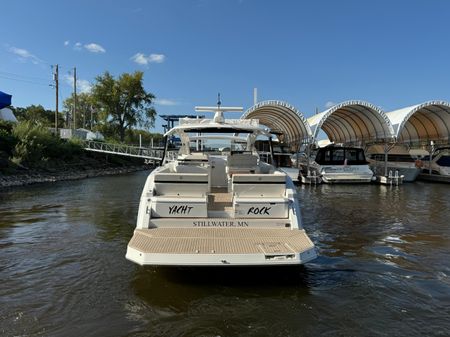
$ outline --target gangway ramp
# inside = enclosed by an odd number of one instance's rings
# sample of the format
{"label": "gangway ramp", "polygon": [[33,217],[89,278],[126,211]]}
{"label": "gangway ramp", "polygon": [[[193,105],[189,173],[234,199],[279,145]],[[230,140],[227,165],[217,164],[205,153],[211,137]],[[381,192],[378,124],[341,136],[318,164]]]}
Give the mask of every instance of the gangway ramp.
{"label": "gangway ramp", "polygon": [[163,152],[163,148],[148,148],[136,146],[127,145],[123,144],[118,144],[108,143],[96,141],[85,141],[84,146],[84,150],[109,154],[121,155],[124,156],[140,158],[154,161],[158,161],[162,159]]}

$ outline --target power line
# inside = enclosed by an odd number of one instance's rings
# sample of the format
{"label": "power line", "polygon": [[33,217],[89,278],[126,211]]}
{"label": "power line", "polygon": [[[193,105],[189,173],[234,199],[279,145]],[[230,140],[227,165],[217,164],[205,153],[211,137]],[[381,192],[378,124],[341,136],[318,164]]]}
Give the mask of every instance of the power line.
{"label": "power line", "polygon": [[[23,79],[16,78],[5,76],[0,74],[0,78],[11,80],[23,82],[38,85],[43,85],[48,86],[51,84],[49,83],[45,83],[39,82]],[[50,80],[49,81],[50,83]]]}
{"label": "power line", "polygon": [[38,80],[42,80],[47,81],[52,79],[49,78],[37,77],[33,76],[23,75],[10,72],[8,72],[0,70],[0,74],[3,74],[7,76],[12,76],[27,79]]}

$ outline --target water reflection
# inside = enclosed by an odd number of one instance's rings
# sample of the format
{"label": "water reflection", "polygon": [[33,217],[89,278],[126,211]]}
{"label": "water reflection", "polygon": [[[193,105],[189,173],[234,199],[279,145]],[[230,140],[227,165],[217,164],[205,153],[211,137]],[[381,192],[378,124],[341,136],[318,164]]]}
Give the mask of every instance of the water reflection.
{"label": "water reflection", "polygon": [[[243,296],[252,296],[252,294],[277,293],[281,294],[290,289],[301,291],[304,295],[308,295],[308,270],[304,267],[295,266],[291,267],[277,267],[273,268],[261,267],[244,268],[240,267],[212,268],[213,267],[193,268],[138,267],[132,282],[132,286],[137,295],[149,303],[163,306],[174,302],[172,298],[183,297],[189,302],[204,295],[217,287],[225,292],[230,289]],[[170,296],[160,290],[170,287],[171,291]]]}

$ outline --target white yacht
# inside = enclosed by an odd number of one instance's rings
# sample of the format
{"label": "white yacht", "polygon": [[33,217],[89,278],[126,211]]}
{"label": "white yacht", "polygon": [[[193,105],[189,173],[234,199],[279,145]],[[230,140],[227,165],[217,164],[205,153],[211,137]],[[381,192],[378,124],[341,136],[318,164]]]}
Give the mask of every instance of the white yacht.
{"label": "white yacht", "polygon": [[[370,169],[368,163],[365,158],[364,152],[361,148],[345,147],[332,144],[318,149],[313,160],[304,155],[300,163],[302,176],[314,176],[319,177],[322,182],[327,183],[369,183],[375,179],[373,172]],[[307,162],[309,159],[309,168]]]}
{"label": "white yacht", "polygon": [[[389,150],[387,160],[387,169],[386,176],[390,171],[393,177],[397,171],[397,176],[403,176],[403,182],[414,182],[420,173],[420,168],[415,158],[410,155],[408,146],[398,144],[394,146]],[[384,145],[373,145],[368,147],[366,152],[370,167],[376,175],[383,176],[385,175],[385,162]]]}
{"label": "white yacht", "polygon": [[431,157],[431,161],[429,155],[422,158],[421,162],[422,166],[422,172],[429,175],[431,167],[431,174],[449,178],[450,176],[450,147],[442,147],[437,149],[436,149]]}
{"label": "white yacht", "polygon": [[[161,166],[152,171],[146,181],[141,197],[136,228],[127,248],[126,258],[141,265],[192,266],[250,266],[303,264],[317,257],[315,247],[303,229],[296,189],[290,178],[273,166],[260,160],[254,145],[257,137],[271,137],[268,130],[260,126],[257,120],[224,120],[223,111],[242,111],[242,108],[218,107],[197,107],[197,111],[215,111],[214,119],[180,119],[179,124],[166,133],[166,150]],[[169,140],[176,135],[182,141],[176,155],[170,155]]]}

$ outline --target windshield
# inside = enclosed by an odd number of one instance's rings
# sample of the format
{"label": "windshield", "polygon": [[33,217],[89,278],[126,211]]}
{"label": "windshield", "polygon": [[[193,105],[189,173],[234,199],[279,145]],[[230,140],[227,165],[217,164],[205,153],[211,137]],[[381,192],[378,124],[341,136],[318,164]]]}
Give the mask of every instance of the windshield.
{"label": "windshield", "polygon": [[231,153],[251,151],[248,147],[246,142],[238,141],[230,139],[212,139],[202,138],[200,139],[191,139],[189,145],[190,151],[191,153],[198,152],[221,155],[225,155]]}
{"label": "windshield", "polygon": [[252,142],[247,142],[247,135],[244,136],[246,137],[227,134],[216,134],[218,133],[209,134],[201,133],[203,134],[196,133],[198,134],[189,135],[189,138],[185,138],[184,142],[180,139],[175,137],[170,140],[168,150],[172,153],[204,153],[216,155],[228,155],[232,153],[243,153],[247,152],[251,153],[254,149]]}
{"label": "windshield", "polygon": [[317,153],[315,161],[321,165],[345,165],[343,164],[352,165],[366,165],[367,163],[365,159],[364,153],[362,149],[354,148],[340,148],[328,147],[326,148],[320,148]]}
{"label": "windshield", "polygon": [[440,158],[439,159],[437,162],[438,165],[445,167],[450,167],[450,155],[445,155]]}

